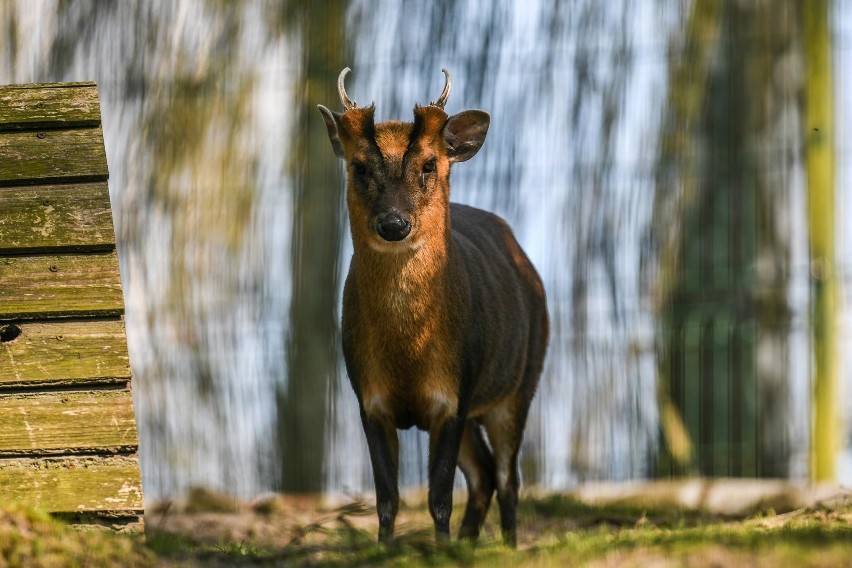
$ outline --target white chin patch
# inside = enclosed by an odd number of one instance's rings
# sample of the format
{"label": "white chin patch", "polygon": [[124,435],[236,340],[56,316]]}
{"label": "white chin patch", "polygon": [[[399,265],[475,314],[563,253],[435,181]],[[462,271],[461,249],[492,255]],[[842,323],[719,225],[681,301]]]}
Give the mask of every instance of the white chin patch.
{"label": "white chin patch", "polygon": [[399,241],[389,241],[379,238],[372,238],[368,239],[368,243],[371,248],[376,251],[386,253],[400,253],[414,251],[422,247],[423,241],[419,239],[412,239],[407,237]]}

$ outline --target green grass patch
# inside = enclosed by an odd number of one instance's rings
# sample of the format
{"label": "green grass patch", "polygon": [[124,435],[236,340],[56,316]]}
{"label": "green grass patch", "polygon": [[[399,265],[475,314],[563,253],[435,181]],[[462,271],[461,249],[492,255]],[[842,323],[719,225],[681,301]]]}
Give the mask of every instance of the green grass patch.
{"label": "green grass patch", "polygon": [[[740,520],[723,519],[699,512],[663,507],[643,507],[632,505],[590,506],[563,495],[524,499],[519,512],[521,547],[515,551],[500,544],[496,511],[488,519],[482,540],[475,543],[453,541],[444,545],[436,545],[425,507],[407,507],[393,546],[375,544],[375,523],[370,509],[358,503],[329,511],[308,511],[308,516],[299,517],[285,506],[265,508],[261,513],[244,508],[241,512],[180,513],[182,533],[154,529],[171,526],[153,516],[148,524],[148,534],[119,534],[112,531],[75,528],[38,512],[19,509],[0,510],[0,566],[301,566],[509,566],[513,568],[547,566],[847,566],[852,555],[852,505],[804,510],[781,516],[764,511]],[[242,525],[251,528],[234,539],[234,528]]]}
{"label": "green grass patch", "polygon": [[141,537],[135,538],[102,529],[77,530],[64,523],[55,520],[45,513],[16,507],[0,509],[0,566],[20,567],[113,566],[144,567],[157,565],[157,556],[143,544]]}

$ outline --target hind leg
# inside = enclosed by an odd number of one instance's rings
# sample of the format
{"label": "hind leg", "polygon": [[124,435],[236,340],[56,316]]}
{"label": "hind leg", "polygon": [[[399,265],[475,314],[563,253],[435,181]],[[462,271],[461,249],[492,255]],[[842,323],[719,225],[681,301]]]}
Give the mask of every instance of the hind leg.
{"label": "hind leg", "polygon": [[476,539],[479,535],[487,513],[495,489],[495,465],[493,457],[485,441],[481,427],[472,421],[468,419],[463,433],[458,462],[459,467],[464,475],[468,488],[468,500],[458,538]]}
{"label": "hind leg", "polygon": [[496,482],[497,498],[500,510],[501,527],[504,543],[515,548],[517,537],[516,520],[519,486],[518,455],[522,440],[528,405],[519,404],[517,400],[510,400],[495,408],[484,416],[483,422],[493,451],[496,473]]}
{"label": "hind leg", "polygon": [[500,508],[501,526],[504,542],[514,548],[517,542],[516,517],[519,487],[518,456],[531,402],[536,391],[543,367],[549,333],[549,325],[542,291],[540,307],[533,319],[537,323],[530,329],[529,347],[520,390],[512,397],[504,401],[486,414],[482,419],[494,457],[496,472],[497,499]]}

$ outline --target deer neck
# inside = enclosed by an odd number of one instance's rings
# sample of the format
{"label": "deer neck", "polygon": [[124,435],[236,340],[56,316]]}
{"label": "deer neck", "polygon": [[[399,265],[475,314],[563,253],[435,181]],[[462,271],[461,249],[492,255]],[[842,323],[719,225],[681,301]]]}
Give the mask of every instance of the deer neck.
{"label": "deer neck", "polygon": [[442,317],[450,278],[449,269],[449,258],[452,248],[448,230],[432,235],[409,247],[399,247],[399,251],[377,250],[367,243],[356,244],[353,258],[361,303],[373,313],[386,314],[391,321],[398,322],[401,331]]}

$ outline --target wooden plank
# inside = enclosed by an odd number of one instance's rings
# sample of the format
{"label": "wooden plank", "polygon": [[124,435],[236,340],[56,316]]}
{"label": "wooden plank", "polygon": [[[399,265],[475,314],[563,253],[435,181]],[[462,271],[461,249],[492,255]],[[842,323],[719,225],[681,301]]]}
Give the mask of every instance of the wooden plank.
{"label": "wooden plank", "polygon": [[97,88],[94,82],[69,84],[37,84],[0,86],[0,130],[52,128],[63,127],[96,126],[100,125],[100,109]]}
{"label": "wooden plank", "polygon": [[130,391],[126,389],[111,390],[51,392],[30,394],[0,394],[0,457],[53,455],[85,453],[124,453],[136,451],[138,443]]}
{"label": "wooden plank", "polygon": [[94,81],[73,81],[69,82],[56,82],[34,83],[25,83],[6,85],[1,88],[24,90],[31,89],[62,89],[72,87],[96,87],[97,83]]}
{"label": "wooden plank", "polygon": [[0,258],[0,320],[35,319],[58,317],[95,316],[114,316],[123,314],[123,303],[117,255],[112,252],[91,254],[43,255],[28,257],[12,257]]}
{"label": "wooden plank", "polygon": [[[77,386],[101,383],[127,383],[131,377],[124,322],[119,320],[108,321],[98,320],[39,323],[20,323],[10,324],[6,334],[0,325],[0,388],[46,386]],[[3,336],[14,339],[2,342]]]}
{"label": "wooden plank", "polygon": [[55,130],[11,132],[0,132],[0,184],[8,186],[47,183],[63,183],[101,181],[108,179],[108,173],[102,131],[100,127],[63,130]]}
{"label": "wooden plank", "polygon": [[106,182],[83,184],[39,186],[23,188],[7,188],[0,190],[0,253],[29,253],[60,249],[69,251],[78,250],[112,250],[116,244],[111,212],[108,187]]}
{"label": "wooden plank", "polygon": [[144,507],[141,478],[137,457],[133,456],[113,456],[109,457],[77,457],[34,459],[0,459],[0,503],[7,504],[15,503],[56,513],[106,512],[115,513],[141,513]]}

